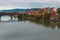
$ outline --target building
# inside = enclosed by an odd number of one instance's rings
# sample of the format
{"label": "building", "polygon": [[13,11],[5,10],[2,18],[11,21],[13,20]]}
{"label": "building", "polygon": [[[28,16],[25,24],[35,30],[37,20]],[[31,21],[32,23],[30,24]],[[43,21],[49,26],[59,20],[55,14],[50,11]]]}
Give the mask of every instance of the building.
{"label": "building", "polygon": [[33,10],[29,10],[29,13],[28,11],[29,16],[32,15],[36,14],[35,13],[35,11]]}
{"label": "building", "polygon": [[57,9],[56,8],[52,8],[51,11],[50,21],[51,20],[57,20]]}
{"label": "building", "polygon": [[41,15],[41,9],[39,10],[31,10],[28,12],[30,16],[31,15]]}

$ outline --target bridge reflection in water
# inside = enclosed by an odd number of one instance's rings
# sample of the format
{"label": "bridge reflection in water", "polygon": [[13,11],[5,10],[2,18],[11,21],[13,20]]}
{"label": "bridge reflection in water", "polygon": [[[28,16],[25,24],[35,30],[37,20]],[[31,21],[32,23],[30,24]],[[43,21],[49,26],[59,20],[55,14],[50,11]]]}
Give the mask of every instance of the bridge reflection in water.
{"label": "bridge reflection in water", "polygon": [[22,14],[16,13],[10,13],[0,12],[0,22],[9,22],[19,20],[17,19],[16,18],[16,17],[21,16],[22,18]]}
{"label": "bridge reflection in water", "polygon": [[5,15],[4,16],[0,16],[0,22],[6,22],[17,21],[18,20],[17,17]]}

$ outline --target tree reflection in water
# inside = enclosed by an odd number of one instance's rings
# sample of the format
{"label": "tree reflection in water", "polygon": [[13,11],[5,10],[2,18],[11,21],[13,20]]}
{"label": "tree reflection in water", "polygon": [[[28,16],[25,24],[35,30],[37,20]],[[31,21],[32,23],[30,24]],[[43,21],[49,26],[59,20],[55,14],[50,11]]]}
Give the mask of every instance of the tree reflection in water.
{"label": "tree reflection in water", "polygon": [[[51,27],[53,29],[57,28],[55,27],[60,28],[60,22],[54,22],[47,20],[41,19],[37,19],[33,17],[25,17],[21,16],[20,18],[20,16],[16,17],[12,16],[16,19],[18,20],[16,21],[27,21],[35,23],[38,25],[42,25],[41,24],[48,28]],[[12,20],[13,20],[13,19],[12,18]]]}
{"label": "tree reflection in water", "polygon": [[43,24],[44,26],[49,28],[50,27],[53,29],[55,29],[57,25],[57,28],[60,28],[60,22],[53,22],[41,19],[37,19],[30,17],[22,17],[24,18],[21,17],[17,19],[20,21],[27,21],[27,20],[34,23],[39,24]]}

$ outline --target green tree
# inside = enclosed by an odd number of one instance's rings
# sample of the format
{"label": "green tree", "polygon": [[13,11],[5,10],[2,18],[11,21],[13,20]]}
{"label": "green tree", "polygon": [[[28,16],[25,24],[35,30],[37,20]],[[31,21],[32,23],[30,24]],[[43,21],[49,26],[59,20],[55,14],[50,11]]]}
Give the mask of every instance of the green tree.
{"label": "green tree", "polygon": [[44,16],[45,21],[46,19],[50,19],[50,13],[45,13]]}

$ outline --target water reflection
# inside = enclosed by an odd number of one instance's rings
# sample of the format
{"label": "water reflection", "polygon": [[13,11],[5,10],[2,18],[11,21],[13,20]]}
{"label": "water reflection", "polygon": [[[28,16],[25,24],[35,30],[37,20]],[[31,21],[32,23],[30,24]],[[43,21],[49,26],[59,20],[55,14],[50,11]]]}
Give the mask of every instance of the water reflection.
{"label": "water reflection", "polygon": [[[8,22],[6,21],[5,23],[1,23],[3,22],[1,19],[0,26],[0,40],[60,40],[60,22],[51,22],[46,20],[40,19],[36,19],[32,17],[19,17],[11,16],[7,17],[6,15],[6,19],[10,18],[11,22],[10,21]],[[5,20],[5,17],[4,18]],[[15,23],[15,21],[16,21],[16,22]]]}
{"label": "water reflection", "polygon": [[22,19],[23,18],[18,18],[18,21],[28,21],[41,25],[39,24],[46,26],[44,27],[49,27],[47,28],[51,27],[53,29],[57,28],[56,27],[60,28],[60,22],[54,22],[41,19],[37,19],[29,17],[30,18],[25,17]]}
{"label": "water reflection", "polygon": [[1,21],[9,21],[10,20],[10,16],[1,16]]}
{"label": "water reflection", "polygon": [[17,21],[27,21],[35,23],[41,25],[39,24],[46,26],[44,27],[48,27],[49,28],[50,26],[53,30],[56,26],[59,28],[60,28],[60,22],[53,22],[41,19],[36,19],[32,17],[22,17],[12,16],[12,19],[11,16],[1,16],[1,23],[3,21],[7,21],[5,22],[10,21],[14,22]]}
{"label": "water reflection", "polygon": [[6,22],[17,21],[18,19],[18,18],[14,16],[10,16],[6,15],[4,16],[0,16],[0,22]]}

